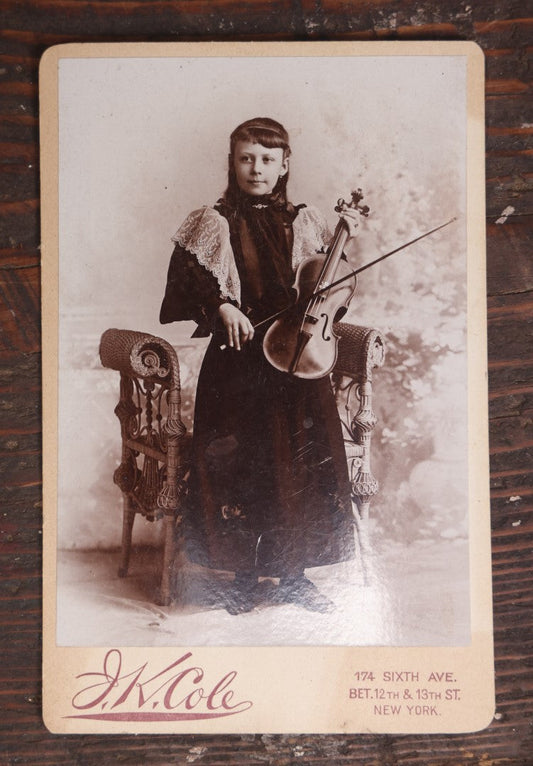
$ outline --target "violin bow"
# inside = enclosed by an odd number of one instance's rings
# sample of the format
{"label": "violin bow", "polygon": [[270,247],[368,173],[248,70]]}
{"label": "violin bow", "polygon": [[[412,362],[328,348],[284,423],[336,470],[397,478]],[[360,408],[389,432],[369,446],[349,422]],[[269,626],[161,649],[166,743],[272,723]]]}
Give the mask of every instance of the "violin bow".
{"label": "violin bow", "polygon": [[457,220],[457,215],[446,222],[424,233],[396,248],[353,271],[312,293],[311,295],[301,299],[295,303],[288,306],[254,325],[254,329],[280,316],[295,306],[299,302],[303,303],[307,302],[347,280],[352,278],[371,267],[400,251],[449,225]]}

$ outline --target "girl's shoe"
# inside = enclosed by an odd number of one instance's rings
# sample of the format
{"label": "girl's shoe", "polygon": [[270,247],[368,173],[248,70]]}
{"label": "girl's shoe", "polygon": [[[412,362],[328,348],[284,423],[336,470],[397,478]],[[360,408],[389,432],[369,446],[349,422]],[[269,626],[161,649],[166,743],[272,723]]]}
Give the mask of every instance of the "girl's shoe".
{"label": "girl's shoe", "polygon": [[256,591],[258,580],[255,574],[248,572],[237,572],[227,594],[225,607],[229,614],[234,615],[248,612],[254,609],[256,605]]}
{"label": "girl's shoe", "polygon": [[334,603],[319,591],[313,583],[303,575],[291,578],[281,578],[278,590],[278,596],[281,601],[285,603],[293,603],[301,606],[310,611],[321,612],[323,613],[332,611],[335,607]]}

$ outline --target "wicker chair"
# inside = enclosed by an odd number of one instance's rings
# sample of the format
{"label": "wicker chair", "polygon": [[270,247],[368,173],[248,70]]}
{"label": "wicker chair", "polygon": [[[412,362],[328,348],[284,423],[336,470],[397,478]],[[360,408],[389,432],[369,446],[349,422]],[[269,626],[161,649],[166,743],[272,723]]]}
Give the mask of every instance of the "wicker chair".
{"label": "wicker chair", "polygon": [[[123,524],[121,560],[118,573],[121,578],[127,576],[131,551],[133,525],[137,513],[151,521],[163,518],[165,527],[159,603],[169,604],[171,600],[171,576],[175,561],[176,528],[181,519],[179,509],[190,464],[190,437],[181,419],[181,392],[179,363],[175,349],[164,339],[145,333],[110,328],[101,336],[100,357],[102,365],[120,372],[120,396],[115,412],[120,422],[122,449],[121,461],[114,473],[114,481],[123,493]],[[372,370],[383,365],[384,347],[380,334],[375,330],[338,322],[334,329],[340,337],[338,358],[332,377],[332,383],[339,407],[344,406],[346,414],[343,424],[352,491],[355,521],[362,551],[368,546],[366,527],[371,499],[378,492],[378,484],[371,473],[370,464],[371,435],[377,420],[372,410]]]}

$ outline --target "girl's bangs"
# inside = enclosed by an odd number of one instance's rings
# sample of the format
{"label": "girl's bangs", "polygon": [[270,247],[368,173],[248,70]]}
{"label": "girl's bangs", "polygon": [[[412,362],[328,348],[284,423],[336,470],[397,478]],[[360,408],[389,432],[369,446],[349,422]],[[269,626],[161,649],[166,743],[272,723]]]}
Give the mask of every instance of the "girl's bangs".
{"label": "girl's bangs", "polygon": [[244,128],[233,136],[233,149],[238,141],[247,141],[260,144],[268,148],[281,148],[290,153],[290,148],[288,142],[276,131],[264,128],[256,127],[253,128]]}

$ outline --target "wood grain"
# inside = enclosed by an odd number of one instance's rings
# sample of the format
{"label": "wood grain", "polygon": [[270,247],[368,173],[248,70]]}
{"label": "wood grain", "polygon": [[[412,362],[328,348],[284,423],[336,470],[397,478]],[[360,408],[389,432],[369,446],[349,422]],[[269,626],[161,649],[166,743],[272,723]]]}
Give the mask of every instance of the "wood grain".
{"label": "wood grain", "polygon": [[[0,763],[5,764],[239,764],[373,764],[380,766],[439,764],[532,764],[531,709],[533,650],[532,580],[533,483],[532,479],[533,423],[533,264],[531,259],[533,123],[531,112],[531,39],[533,19],[524,17],[527,5],[516,0],[478,3],[399,0],[213,0],[134,2],[70,0],[2,0],[0,43],[0,385],[1,518],[0,543],[1,684]],[[338,39],[475,40],[486,53],[488,303],[491,466],[497,717],[486,730],[468,735],[410,736],[269,736],[58,736],[48,734],[40,719],[41,548],[39,244],[38,107],[38,60],[49,45],[73,41],[166,41],[190,39]],[[495,223],[508,206],[514,208],[504,224]]]}

